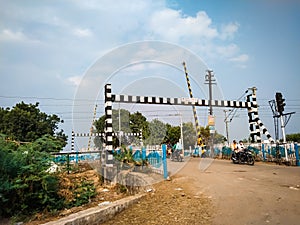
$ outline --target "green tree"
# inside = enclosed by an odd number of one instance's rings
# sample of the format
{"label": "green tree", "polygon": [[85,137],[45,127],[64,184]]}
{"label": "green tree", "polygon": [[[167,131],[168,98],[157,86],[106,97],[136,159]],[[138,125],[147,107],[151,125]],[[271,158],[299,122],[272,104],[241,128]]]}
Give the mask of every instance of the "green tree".
{"label": "green tree", "polygon": [[[149,135],[149,131],[148,124],[149,124],[146,120],[146,118],[139,112],[135,112],[137,113],[130,114],[130,112],[124,109],[121,109],[120,112],[121,117],[120,123],[121,121],[121,131],[128,133],[129,132],[136,133],[140,133],[141,129],[143,134],[143,139],[146,139]],[[105,130],[105,115],[104,115],[97,120],[96,120],[94,124],[96,129],[96,132],[103,133]],[[119,131],[119,110],[112,110],[113,128],[114,131],[117,132]],[[121,142],[126,145],[133,143],[136,139],[138,141],[139,137],[122,137],[122,138]],[[99,147],[101,146],[104,141],[104,139],[96,136],[95,141],[95,145]],[[115,147],[119,146],[119,142],[118,137],[113,137],[113,146]]]}
{"label": "green tree", "polygon": [[[137,111],[136,113],[130,114],[130,126],[131,132],[135,133],[139,133],[142,132],[142,139],[144,140],[148,138],[150,133],[149,128],[149,123],[146,118],[146,117],[143,116],[142,113],[141,113]],[[135,140],[139,141],[139,138],[135,138]]]}
{"label": "green tree", "polygon": [[214,135],[214,144],[221,144],[225,142],[226,141],[226,137],[220,134],[216,131]]}
{"label": "green tree", "polygon": [[195,128],[192,122],[187,122],[189,123],[183,123],[183,141],[185,149],[188,149],[190,145],[193,148],[197,141],[197,136]]}
{"label": "green tree", "polygon": [[210,133],[209,126],[205,126],[207,127],[200,127],[200,132],[202,139],[203,143],[205,143],[207,145],[209,143],[210,137]]}
{"label": "green tree", "polygon": [[288,141],[295,142],[299,143],[300,141],[300,133],[296,133],[294,134],[287,134],[286,137],[287,142]]}
{"label": "green tree", "polygon": [[140,132],[141,129],[143,132],[143,137],[146,138],[149,133],[149,121],[148,123],[146,117],[144,117],[140,112],[136,112],[130,115],[130,128],[132,132]]}
{"label": "green tree", "polygon": [[166,124],[157,119],[155,119],[149,123],[149,128],[150,134],[148,138],[146,140],[146,144],[154,145],[158,145],[164,142],[165,137],[167,133],[167,128]]}
{"label": "green tree", "polygon": [[8,108],[5,109],[1,108],[0,111],[0,133],[6,134],[10,139],[15,140],[21,142],[32,142],[41,137],[47,134],[56,138],[63,143],[63,146],[65,146],[67,142],[67,136],[63,132],[63,130],[57,131],[59,123],[64,123],[57,115],[48,115],[45,113],[40,111],[38,107],[40,103],[32,104],[27,104],[22,102],[15,105],[12,109]]}
{"label": "green tree", "polygon": [[172,146],[177,143],[181,136],[180,133],[180,126],[172,126],[169,124],[167,124],[167,134],[165,139],[165,143],[170,143]]}
{"label": "green tree", "polygon": [[[114,110],[113,108],[112,112],[113,124],[113,128],[114,132],[119,132],[120,130],[124,132],[129,132],[131,131],[129,125],[129,121],[130,113],[129,111],[124,109],[120,109],[120,113],[119,114],[119,110]],[[119,116],[120,114],[120,118]]]}

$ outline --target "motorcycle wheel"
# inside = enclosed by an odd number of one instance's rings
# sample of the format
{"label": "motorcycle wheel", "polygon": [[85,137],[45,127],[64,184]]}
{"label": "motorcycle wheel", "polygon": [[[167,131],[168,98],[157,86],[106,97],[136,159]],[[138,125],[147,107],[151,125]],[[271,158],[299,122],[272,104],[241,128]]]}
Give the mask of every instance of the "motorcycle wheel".
{"label": "motorcycle wheel", "polygon": [[237,160],[232,159],[233,164],[238,164],[240,162]]}
{"label": "motorcycle wheel", "polygon": [[237,158],[236,160],[236,155],[232,154],[231,157],[232,163],[234,164],[238,164],[239,162]]}
{"label": "motorcycle wheel", "polygon": [[178,157],[176,157],[178,162],[181,162],[182,160],[181,156],[180,155],[179,153],[177,156]]}
{"label": "motorcycle wheel", "polygon": [[254,157],[252,156],[248,156],[248,165],[252,165],[253,167],[255,160],[254,162]]}

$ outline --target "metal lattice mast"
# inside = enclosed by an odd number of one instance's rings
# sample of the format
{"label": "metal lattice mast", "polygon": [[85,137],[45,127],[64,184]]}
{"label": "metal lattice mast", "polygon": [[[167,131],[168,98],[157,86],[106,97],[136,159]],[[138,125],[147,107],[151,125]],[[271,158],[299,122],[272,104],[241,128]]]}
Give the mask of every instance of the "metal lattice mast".
{"label": "metal lattice mast", "polygon": [[[194,118],[196,127],[197,135],[197,143],[198,145],[202,145],[203,144],[202,141],[201,133],[197,115],[196,108],[194,105],[192,105],[193,113]],[[186,64],[187,63],[183,62],[184,70],[186,78],[188,88],[189,92],[190,98],[193,98],[193,96],[190,83],[188,74],[186,66]]]}

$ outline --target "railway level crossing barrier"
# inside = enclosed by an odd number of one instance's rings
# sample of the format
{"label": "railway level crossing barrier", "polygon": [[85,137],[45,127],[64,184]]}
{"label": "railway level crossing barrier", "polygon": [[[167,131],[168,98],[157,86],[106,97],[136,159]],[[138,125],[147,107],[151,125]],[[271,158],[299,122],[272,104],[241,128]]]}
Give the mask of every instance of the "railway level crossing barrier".
{"label": "railway level crossing barrier", "polygon": [[[208,107],[209,105],[209,100],[204,99],[192,98],[187,98],[183,97],[179,98],[162,97],[152,96],[143,96],[121,95],[113,94],[111,84],[106,84],[104,89],[105,101],[105,114],[106,118],[105,123],[105,138],[106,150],[108,151],[108,155],[113,149],[112,140],[113,140],[112,117],[112,103],[115,102],[124,103],[147,104],[174,105]],[[215,100],[212,101],[212,107],[244,108],[248,110],[248,119],[250,132],[251,142],[256,142],[261,143],[261,133],[266,135],[270,142],[274,141],[271,136],[267,129],[259,118],[258,113],[258,106],[256,98],[256,88],[252,88],[252,94],[247,95],[246,102],[242,101]],[[111,156],[107,157],[111,158]]]}

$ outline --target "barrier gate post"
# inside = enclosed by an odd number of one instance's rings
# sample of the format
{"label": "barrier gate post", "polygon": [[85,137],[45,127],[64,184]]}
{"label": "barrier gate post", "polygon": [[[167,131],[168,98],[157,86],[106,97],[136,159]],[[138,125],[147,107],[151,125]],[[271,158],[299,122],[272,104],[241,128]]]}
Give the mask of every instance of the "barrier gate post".
{"label": "barrier gate post", "polygon": [[167,147],[164,143],[162,146],[162,152],[163,156],[162,154],[163,158],[162,156],[163,163],[163,167],[164,179],[167,179],[168,177],[167,162],[166,153]]}
{"label": "barrier gate post", "polygon": [[295,152],[296,158],[296,166],[300,166],[299,159],[299,153],[298,144],[296,143],[294,143]]}

